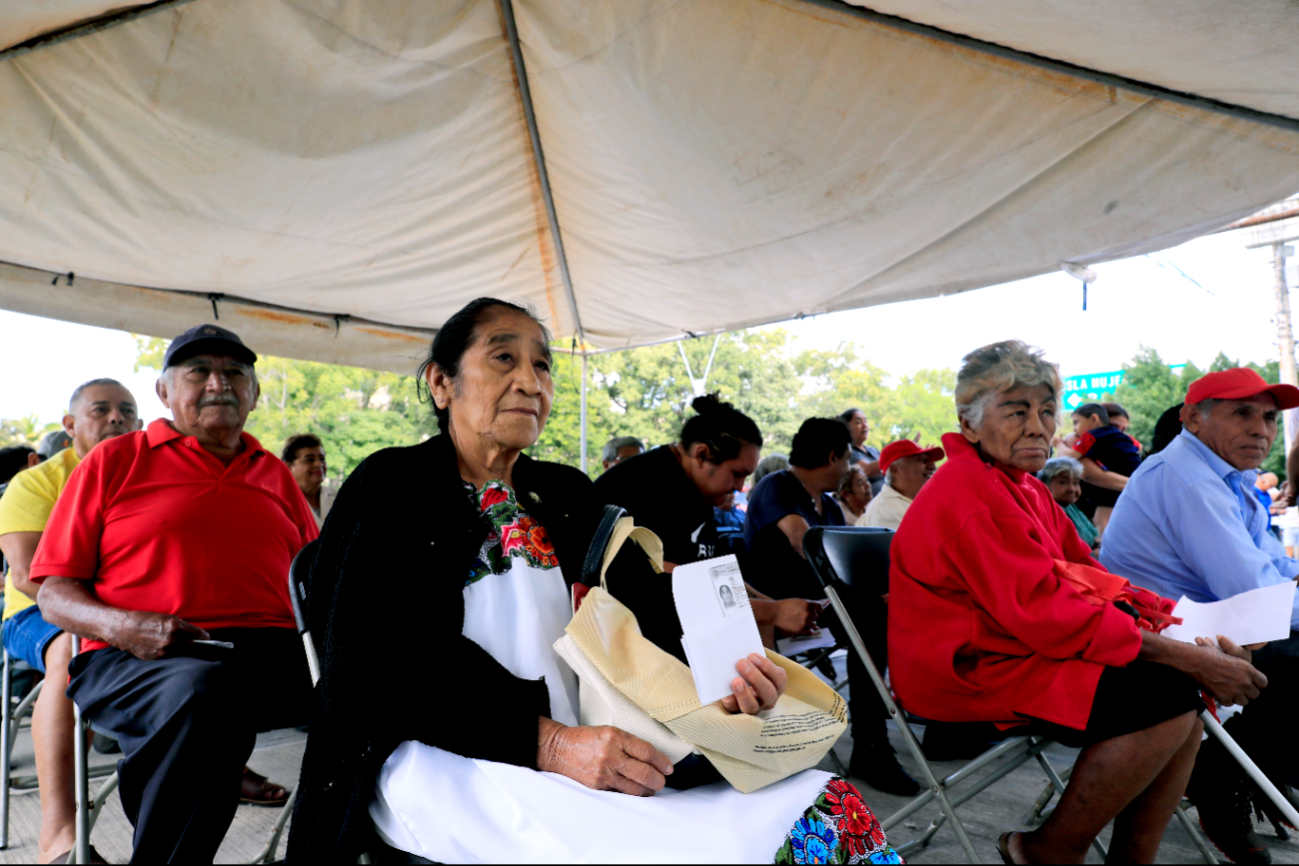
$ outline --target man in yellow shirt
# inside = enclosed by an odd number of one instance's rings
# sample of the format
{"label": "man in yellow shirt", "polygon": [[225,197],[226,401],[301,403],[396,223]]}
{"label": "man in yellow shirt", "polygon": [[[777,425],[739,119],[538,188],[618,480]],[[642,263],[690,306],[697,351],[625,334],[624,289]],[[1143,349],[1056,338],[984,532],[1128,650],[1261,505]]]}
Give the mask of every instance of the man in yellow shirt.
{"label": "man in yellow shirt", "polygon": [[72,849],[74,840],[73,751],[73,706],[65,691],[71,652],[71,637],[44,620],[35,602],[39,586],[29,581],[28,570],[51,512],[74,469],[91,449],[104,440],[141,429],[136,401],[126,388],[113,379],[95,379],[74,390],[63,424],[73,443],[40,464],[16,474],[0,499],[0,549],[9,565],[4,594],[3,645],[10,655],[47,674],[48,682],[35,703],[32,728],[41,802],[42,822],[37,861],[49,863]]}

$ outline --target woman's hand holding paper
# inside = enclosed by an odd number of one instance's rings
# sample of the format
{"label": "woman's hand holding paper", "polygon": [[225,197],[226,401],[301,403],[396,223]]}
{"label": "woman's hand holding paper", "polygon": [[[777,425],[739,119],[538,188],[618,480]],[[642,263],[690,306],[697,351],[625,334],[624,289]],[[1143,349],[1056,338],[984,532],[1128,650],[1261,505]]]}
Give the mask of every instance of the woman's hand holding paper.
{"label": "woman's hand holding paper", "polygon": [[787,673],[767,658],[751,653],[746,659],[742,659],[736,663],[736,669],[740,676],[732,680],[733,695],[721,699],[722,706],[730,713],[742,712],[751,715],[772,708],[785,690],[787,682]]}

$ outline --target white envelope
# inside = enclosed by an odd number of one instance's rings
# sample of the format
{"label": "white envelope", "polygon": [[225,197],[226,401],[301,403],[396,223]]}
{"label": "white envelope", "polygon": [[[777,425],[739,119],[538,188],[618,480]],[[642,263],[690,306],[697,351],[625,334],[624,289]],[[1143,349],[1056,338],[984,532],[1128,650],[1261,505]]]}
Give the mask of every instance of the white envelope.
{"label": "white envelope", "polygon": [[735,666],[738,661],[753,653],[764,656],[764,649],[736,558],[727,556],[677,566],[673,572],[673,589],[675,604],[683,630],[682,642],[701,704],[709,704],[732,694],[731,681],[739,675]]}

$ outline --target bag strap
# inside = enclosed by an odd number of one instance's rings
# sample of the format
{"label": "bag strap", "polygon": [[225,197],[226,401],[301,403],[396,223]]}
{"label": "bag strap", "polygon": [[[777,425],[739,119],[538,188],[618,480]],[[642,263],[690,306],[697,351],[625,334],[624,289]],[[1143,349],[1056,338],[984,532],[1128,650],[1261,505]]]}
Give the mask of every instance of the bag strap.
{"label": "bag strap", "polygon": [[589,588],[598,585],[604,587],[607,570],[625,542],[630,539],[643,549],[655,572],[662,573],[663,547],[661,540],[648,528],[636,526],[632,517],[621,507],[614,505],[604,505],[601,517],[584,561],[579,583]]}
{"label": "bag strap", "polygon": [[613,537],[615,529],[620,519],[628,515],[624,508],[609,504],[603,507],[601,517],[584,561],[579,582],[589,587],[597,585],[603,582],[605,553]]}

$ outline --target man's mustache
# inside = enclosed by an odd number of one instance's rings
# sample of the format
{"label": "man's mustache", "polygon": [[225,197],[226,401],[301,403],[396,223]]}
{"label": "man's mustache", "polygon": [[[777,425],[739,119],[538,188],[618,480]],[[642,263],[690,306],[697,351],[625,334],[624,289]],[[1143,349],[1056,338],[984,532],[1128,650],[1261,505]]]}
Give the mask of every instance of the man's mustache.
{"label": "man's mustache", "polygon": [[219,396],[205,397],[200,399],[197,405],[199,409],[211,405],[228,405],[238,407],[239,403],[237,397],[230,395],[221,395]]}

